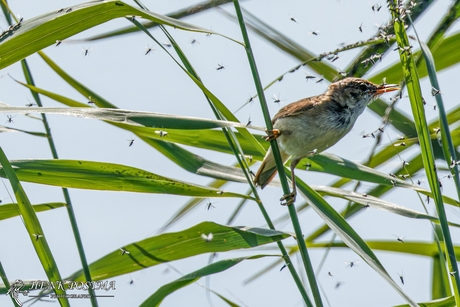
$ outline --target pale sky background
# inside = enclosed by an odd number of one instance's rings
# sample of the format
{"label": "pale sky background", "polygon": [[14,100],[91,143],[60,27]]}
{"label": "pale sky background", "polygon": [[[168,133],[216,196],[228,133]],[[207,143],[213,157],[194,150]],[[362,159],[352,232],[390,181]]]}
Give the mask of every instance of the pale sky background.
{"label": "pale sky background", "polygon": [[[167,55],[144,34],[140,33],[119,38],[93,42],[64,43],[57,48],[52,45],[43,51],[75,78],[120,108],[214,118],[201,92]],[[160,227],[186,202],[188,198],[165,195],[69,190],[89,263],[123,246],[155,235]],[[273,1],[252,0],[242,2],[243,7],[309,50],[318,54],[336,49],[341,42],[350,43],[369,38],[377,32],[377,25],[387,22],[390,16],[383,0],[381,12],[373,12],[371,8],[378,1]],[[129,147],[130,133],[95,120],[49,115],[49,121],[60,158],[118,163],[139,168],[169,177],[206,185],[211,179],[188,173],[139,140]],[[171,29],[172,34],[192,63],[206,86],[232,110],[238,109],[255,91],[245,53],[242,47],[223,38]],[[344,262],[358,260],[359,256],[346,248],[331,251],[318,278],[332,306],[391,306],[406,303],[385,281],[362,261],[355,267],[348,269]],[[241,263],[211,278],[211,288],[243,306],[302,306],[302,300],[288,271],[277,267],[250,284],[244,286],[242,281],[272,263],[273,259],[260,259]],[[10,280],[47,279],[19,217],[0,222],[3,233],[0,259]],[[428,222],[409,220],[380,210],[366,209],[349,221],[364,239],[397,240],[393,235],[404,236],[407,241],[431,241],[431,227]],[[102,298],[98,300],[100,306],[137,306],[162,285],[181,277],[164,264],[115,278],[117,288],[114,299]],[[80,262],[65,208],[38,214],[61,274],[64,278],[80,269]],[[399,282],[398,274],[404,274],[403,290],[417,302],[430,300],[431,261],[425,258],[375,251],[391,276]],[[363,139],[361,134],[373,131],[381,125],[381,119],[367,109],[348,136],[328,151],[344,158],[359,162],[366,158],[374,143],[373,138]],[[269,98],[275,94],[282,99],[281,105],[324,92],[328,83],[305,82],[304,73],[313,73],[303,68],[267,90],[266,95],[272,117],[280,107]],[[263,85],[268,83],[298,63],[251,32],[251,40]],[[1,133],[0,144],[9,159],[48,159],[52,156],[45,139],[18,133]],[[69,87],[35,54],[27,58],[37,86],[85,103],[87,99]],[[240,199],[215,199],[213,210],[207,211],[204,204],[168,231],[180,231],[206,220],[224,224]],[[24,80],[19,63],[0,71],[0,101],[16,106],[23,106],[33,100],[29,92],[6,76],[7,72],[17,79]],[[189,17],[186,21],[241,40],[239,26],[215,9]],[[48,0],[34,1],[17,0],[10,3],[13,11],[25,19],[80,3],[68,0],[52,1]],[[205,290],[193,284],[167,297],[161,306],[208,306]],[[452,1],[439,0],[415,23],[421,38],[426,40]],[[458,65],[437,75],[443,91],[447,111],[458,104],[458,91],[453,91],[458,82]],[[22,183],[32,203],[63,201],[60,188]],[[272,219],[286,213],[286,208],[279,205],[280,188],[266,188],[260,194]],[[415,193],[398,188],[396,193],[387,194],[383,199],[420,211],[422,207]],[[152,11],[164,14],[198,3],[194,1],[163,1],[143,0],[144,4]],[[254,203],[249,203],[232,225],[263,226],[265,222]],[[208,254],[171,263],[176,268],[185,274],[207,265]],[[265,126],[257,100],[235,114],[244,123],[250,116],[254,125]],[[131,25],[126,19],[106,23],[72,38],[79,39]],[[308,235],[323,223],[311,209],[299,215],[303,232]],[[43,131],[41,122],[17,114],[11,127],[34,131]],[[233,156],[192,148],[186,148],[213,161],[228,165],[236,161]],[[337,177],[317,173],[297,172],[307,183],[318,185],[332,183]],[[422,83],[428,119],[436,117],[429,83],[424,79]],[[353,50],[342,54],[333,64],[338,69],[344,69],[359,50]],[[219,254],[218,260],[268,252],[243,250]],[[309,249],[313,264],[317,268],[325,251]],[[380,69],[398,60],[397,52],[390,52],[379,65]],[[455,197],[453,182],[443,180],[444,194]],[[249,188],[244,184],[231,184],[225,189],[243,193]],[[411,115],[407,97],[398,103],[397,109]],[[340,212],[346,205],[346,201],[328,198],[329,202]],[[448,208],[450,221],[459,223],[459,210]],[[386,145],[399,134],[388,128],[384,140]],[[5,204],[11,202],[4,187],[0,184],[0,196]],[[89,300],[70,300],[71,306],[90,306]],[[13,306],[9,297],[0,295],[0,306]],[[387,173],[400,164],[399,160],[380,169]],[[160,41],[165,41],[164,35],[156,28],[151,33]],[[49,99],[41,97],[45,106],[63,106]],[[415,147],[401,156],[407,161],[416,151]],[[459,242],[459,230],[452,228],[453,241]],[[290,222],[278,226],[282,230],[293,231]],[[56,301],[52,303],[39,302],[33,306],[58,306]],[[220,299],[213,297],[214,306],[227,306]],[[150,56],[143,56],[148,46],[156,49]],[[233,4],[227,4],[222,8],[233,13]],[[0,17],[0,28],[7,29],[6,21]],[[83,48],[91,48],[90,55],[85,57]],[[371,186],[364,183],[359,191],[363,192]],[[310,35],[309,31],[320,31],[320,36]],[[283,242],[290,245],[296,243],[292,238]],[[224,64],[225,70],[216,70],[218,64]],[[279,254],[276,245],[269,253]],[[449,33],[460,30],[457,23]],[[334,289],[337,282],[343,283],[339,289]],[[362,22],[363,34],[358,30]],[[328,271],[332,272],[333,278],[327,276]],[[192,38],[199,42],[191,45]],[[320,241],[330,240],[330,235]]]}

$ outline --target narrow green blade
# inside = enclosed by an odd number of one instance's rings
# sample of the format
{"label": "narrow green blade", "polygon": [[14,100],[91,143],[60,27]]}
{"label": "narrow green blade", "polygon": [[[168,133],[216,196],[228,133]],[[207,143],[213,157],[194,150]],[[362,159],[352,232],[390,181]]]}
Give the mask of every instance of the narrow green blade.
{"label": "narrow green blade", "polygon": [[[251,227],[234,227],[221,225],[211,222],[203,222],[188,229],[173,233],[167,233],[152,237],[124,246],[121,250],[117,250],[97,260],[90,265],[91,272],[94,280],[106,279],[111,277],[129,273],[160,264],[205,253],[223,252],[245,248],[252,248],[281,240],[291,236],[289,233],[274,230]],[[82,272],[78,271],[67,279],[79,281],[84,279]]]}
{"label": "narrow green blade", "polygon": [[198,270],[188,274],[170,283],[164,285],[159,289],[151,296],[140,305],[142,307],[159,306],[163,299],[168,295],[198,280],[202,277],[221,272],[229,269],[244,260],[258,259],[264,257],[281,257],[274,255],[256,255],[254,256],[244,257],[228,259],[219,261],[206,266]]}
{"label": "narrow green blade", "polygon": [[[24,225],[29,235],[32,244],[50,282],[55,282],[62,281],[62,279],[43,230],[36,214],[12,166],[4,153],[2,148],[0,148],[0,163],[5,176],[10,182],[17,200],[17,209],[22,217]],[[70,306],[63,289],[56,288],[55,291],[58,297],[59,303],[63,306]]]}

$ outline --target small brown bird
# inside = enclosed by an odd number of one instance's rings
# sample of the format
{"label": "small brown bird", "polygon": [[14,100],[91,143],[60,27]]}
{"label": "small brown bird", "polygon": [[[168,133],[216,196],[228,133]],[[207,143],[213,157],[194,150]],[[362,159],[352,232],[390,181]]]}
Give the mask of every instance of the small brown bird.
{"label": "small brown bird", "polygon": [[[280,200],[286,200],[286,204],[291,204],[295,201],[296,189],[294,170],[301,159],[321,152],[334,145],[352,129],[359,115],[363,113],[365,106],[384,93],[399,90],[400,86],[393,84],[386,84],[380,85],[358,78],[349,77],[331,84],[324,94],[300,100],[285,106],[272,118],[273,131],[267,131],[266,141],[277,139],[283,164],[292,157],[290,165],[292,176],[292,193],[284,196]],[[271,147],[270,147],[254,179],[254,183],[263,189],[274,177],[277,171],[275,161]]]}

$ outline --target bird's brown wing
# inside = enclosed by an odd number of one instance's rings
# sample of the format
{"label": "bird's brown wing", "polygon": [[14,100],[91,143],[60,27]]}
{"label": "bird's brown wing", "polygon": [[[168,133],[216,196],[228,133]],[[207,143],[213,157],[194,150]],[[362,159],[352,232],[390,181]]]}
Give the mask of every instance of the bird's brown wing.
{"label": "bird's brown wing", "polygon": [[288,117],[297,116],[301,114],[309,111],[313,109],[320,101],[320,99],[319,99],[321,95],[317,96],[302,99],[298,101],[289,104],[280,109],[278,113],[274,116],[272,120],[272,124],[274,124],[277,120],[281,118]]}

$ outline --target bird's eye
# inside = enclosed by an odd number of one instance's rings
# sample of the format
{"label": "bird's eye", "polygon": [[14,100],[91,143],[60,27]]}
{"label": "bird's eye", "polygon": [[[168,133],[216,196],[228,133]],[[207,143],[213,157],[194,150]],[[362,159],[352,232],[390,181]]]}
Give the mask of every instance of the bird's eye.
{"label": "bird's eye", "polygon": [[359,87],[360,90],[364,92],[368,91],[368,86],[364,84],[361,84]]}

